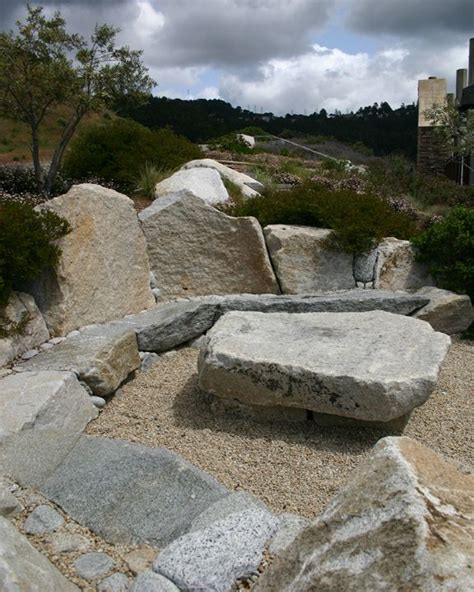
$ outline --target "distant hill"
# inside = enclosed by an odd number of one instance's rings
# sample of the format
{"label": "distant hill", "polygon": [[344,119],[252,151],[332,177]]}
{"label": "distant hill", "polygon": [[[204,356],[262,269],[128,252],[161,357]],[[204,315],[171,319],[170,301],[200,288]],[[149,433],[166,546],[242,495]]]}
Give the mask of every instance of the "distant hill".
{"label": "distant hill", "polygon": [[403,105],[397,109],[392,109],[387,102],[361,108],[357,111],[346,114],[339,113],[329,114],[324,110],[307,115],[294,115],[276,116],[271,113],[255,113],[232,105],[221,100],[187,100],[150,97],[147,103],[136,109],[131,109],[124,105],[118,105],[119,115],[131,117],[149,128],[171,127],[174,131],[187,137],[193,142],[204,143],[216,137],[251,126],[257,126],[267,132],[286,137],[313,137],[322,136],[352,145],[360,143],[372,150],[375,155],[383,156],[393,153],[400,153],[414,160],[416,153],[417,131],[417,107],[413,105]]}

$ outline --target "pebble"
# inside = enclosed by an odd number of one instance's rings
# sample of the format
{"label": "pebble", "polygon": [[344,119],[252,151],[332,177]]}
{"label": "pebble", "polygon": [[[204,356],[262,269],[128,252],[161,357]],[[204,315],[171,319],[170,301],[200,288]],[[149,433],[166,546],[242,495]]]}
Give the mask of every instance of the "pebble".
{"label": "pebble", "polygon": [[106,401],[104,398],[97,396],[93,396],[95,395],[91,396],[90,395],[90,399],[93,404],[98,408],[102,408],[105,407],[106,403]]}
{"label": "pebble", "polygon": [[51,536],[45,540],[50,545],[52,553],[57,554],[72,552],[85,552],[90,548],[91,542],[86,537],[79,534],[59,532]]}
{"label": "pebble", "polygon": [[49,343],[50,343],[54,345],[58,345],[59,344],[63,341],[64,341],[64,337],[55,337],[51,339],[50,338]]}
{"label": "pebble", "polygon": [[49,342],[45,342],[39,346],[41,351],[45,351],[54,348],[54,344],[53,344]]}
{"label": "pebble", "polygon": [[0,369],[0,379],[9,375],[12,374],[13,371],[12,370],[7,368],[2,368],[4,369]]}
{"label": "pebble", "polygon": [[79,557],[74,563],[74,565],[80,577],[90,580],[104,575],[112,569],[114,562],[112,558],[106,554],[101,552],[90,552]]}
{"label": "pebble", "polygon": [[115,573],[102,580],[97,586],[97,592],[129,592],[129,580],[124,574],[120,573]]}
{"label": "pebble", "polygon": [[21,355],[21,358],[24,360],[28,360],[34,357],[39,354],[39,350],[37,349],[31,349],[33,350],[29,350]]}
{"label": "pebble", "polygon": [[130,590],[130,592],[180,592],[178,588],[169,580],[165,577],[151,571],[147,571],[142,573],[137,577]]}
{"label": "pebble", "polygon": [[55,510],[47,505],[40,505],[29,515],[24,524],[24,529],[27,534],[43,534],[53,532],[63,525],[65,519]]}
{"label": "pebble", "polygon": [[158,551],[152,548],[146,547],[141,547],[137,549],[132,551],[124,556],[123,558],[127,564],[131,572],[136,575],[150,568],[154,559],[156,558]]}
{"label": "pebble", "polygon": [[22,511],[22,506],[14,495],[8,491],[0,491],[0,516],[5,517],[13,516],[17,514]]}
{"label": "pebble", "polygon": [[76,336],[80,335],[80,331],[76,330],[73,330],[67,334],[67,338],[75,337]]}
{"label": "pebble", "polygon": [[146,355],[142,358],[142,361],[140,366],[140,370],[144,372],[148,371],[151,367],[155,365],[160,360],[160,356],[158,354],[150,352],[145,352]]}

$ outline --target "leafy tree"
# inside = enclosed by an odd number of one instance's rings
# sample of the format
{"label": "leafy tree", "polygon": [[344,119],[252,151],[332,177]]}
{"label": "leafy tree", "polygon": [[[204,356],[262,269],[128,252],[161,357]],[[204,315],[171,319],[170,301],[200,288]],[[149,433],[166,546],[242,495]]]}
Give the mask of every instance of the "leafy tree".
{"label": "leafy tree", "polygon": [[424,113],[427,118],[431,120],[435,127],[435,130],[441,144],[447,148],[449,153],[461,156],[466,156],[474,151],[474,113],[471,111],[464,112],[451,105],[439,105],[428,110]]}
{"label": "leafy tree", "polygon": [[[29,5],[26,22],[17,21],[17,32],[0,33],[0,112],[7,117],[25,122],[31,128],[31,148],[38,192],[49,194],[60,166],[66,148],[81,121],[86,114],[113,107],[119,101],[131,104],[139,102],[148,95],[154,83],[141,61],[141,52],[125,47],[116,47],[116,36],[119,30],[107,25],[96,25],[95,30],[88,41],[78,34],[71,34],[66,31],[66,23],[58,11],[51,19],[45,16],[42,7],[33,7]],[[41,166],[39,151],[40,143],[40,127],[47,113],[60,105],[65,106],[69,114],[65,122],[62,135],[57,145],[47,172]]]}

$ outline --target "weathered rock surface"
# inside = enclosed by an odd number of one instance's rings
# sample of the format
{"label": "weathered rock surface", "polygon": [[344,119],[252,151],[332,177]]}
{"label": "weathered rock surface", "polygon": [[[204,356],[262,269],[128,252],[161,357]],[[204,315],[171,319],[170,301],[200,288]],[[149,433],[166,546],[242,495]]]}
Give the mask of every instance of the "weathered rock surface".
{"label": "weathered rock surface", "polygon": [[238,513],[234,513],[204,529],[182,536],[162,551],[154,562],[153,569],[173,581],[182,592],[198,592],[204,590],[211,592],[230,592],[236,579],[248,576],[256,572],[262,559],[265,545],[277,528],[278,519],[266,510],[254,509]]}
{"label": "weathered rock surface", "polygon": [[449,291],[440,289],[433,287],[426,287],[417,291],[417,295],[427,296],[431,301],[415,314],[415,318],[427,321],[436,330],[448,334],[463,333],[474,321],[474,310],[469,296],[457,294]]}
{"label": "weathered rock surface", "polygon": [[272,263],[283,294],[305,294],[323,291],[348,289],[354,287],[355,283],[353,276],[353,256],[346,253],[330,250],[325,243],[332,234],[332,230],[301,226],[281,225],[271,225],[264,228],[265,237]]}
{"label": "weathered rock surface", "polygon": [[129,592],[129,580],[125,574],[121,573],[115,573],[102,580],[97,586],[97,592]]}
{"label": "weathered rock surface", "polygon": [[226,489],[211,477],[185,461],[178,455],[165,449],[158,448],[154,449],[121,441],[83,436],[64,462],[44,484],[41,490],[76,520],[111,542],[122,542],[134,544],[147,543],[160,547],[166,545],[188,530],[193,520],[210,505],[228,493]]}
{"label": "weathered rock surface", "polygon": [[379,311],[361,313],[312,313],[304,314],[233,312],[222,317],[207,335],[207,342],[199,357],[199,384],[202,389],[223,398],[237,399],[252,405],[295,407],[368,421],[390,421],[407,413],[424,402],[435,387],[440,367],[449,347],[450,338],[435,331],[427,324],[412,318]]}
{"label": "weathered rock surface", "polygon": [[0,464],[1,470],[23,483],[35,485],[51,473],[72,448],[89,421],[96,417],[98,413],[85,390],[80,385],[74,374],[67,372],[29,372],[10,375],[0,381]]}
{"label": "weathered rock surface", "polygon": [[79,592],[78,588],[70,582],[40,553],[7,520],[0,517],[0,589],[4,592]]}
{"label": "weathered rock surface", "polygon": [[472,500],[474,489],[474,477],[463,474],[439,455],[411,439],[390,437],[380,440],[369,459],[358,468],[352,480],[333,500],[324,513],[294,541],[284,554],[278,557],[256,585],[255,592],[332,592],[336,590],[359,592],[415,590],[421,592],[463,591],[473,589],[472,559],[474,551],[474,526]]}
{"label": "weathered rock surface", "polygon": [[184,343],[204,333],[213,325],[216,313],[216,305],[205,301],[185,301],[158,305],[142,313],[130,316],[113,324],[132,330],[136,333],[139,350],[159,352],[166,351]]}
{"label": "weathered rock surface", "polygon": [[191,168],[187,170],[182,169],[157,184],[155,190],[155,198],[160,199],[182,191],[186,191],[210,205],[228,202],[229,196],[224,184],[219,173],[212,168],[205,168]]}
{"label": "weathered rock surface", "polygon": [[[45,322],[35,302],[33,297],[28,294],[20,292],[13,292],[0,318],[0,328],[4,327],[12,333],[8,337],[0,338],[0,367],[5,365],[27,351],[36,347],[49,339],[49,332]],[[20,333],[15,333],[15,328],[21,327]]]}
{"label": "weathered rock surface", "polygon": [[24,524],[24,529],[27,534],[43,534],[53,532],[64,523],[64,518],[56,511],[48,505],[41,505],[36,507],[26,520]]}
{"label": "weathered rock surface", "polygon": [[139,215],[146,238],[151,268],[157,279],[164,300],[180,296],[237,293],[278,293],[278,286],[268,256],[261,227],[254,218],[234,218],[220,212],[187,192],[182,192],[158,199]]}
{"label": "weathered rock surface", "polygon": [[123,326],[111,324],[105,324],[86,328],[78,334],[66,339],[52,349],[42,352],[30,360],[15,367],[16,371],[41,371],[50,370],[73,371],[97,396],[106,396],[114,392],[130,373],[137,369],[140,365],[140,361],[135,333]]}
{"label": "weathered rock surface", "polygon": [[378,289],[397,290],[415,289],[433,285],[433,280],[429,273],[426,265],[415,261],[415,250],[409,241],[401,240],[391,237],[387,237],[379,244],[377,261],[375,267],[375,283],[374,287]]}
{"label": "weathered rock surface", "polygon": [[112,190],[91,184],[75,185],[67,194],[54,198],[41,207],[55,212],[67,220],[73,229],[70,233],[58,241],[62,254],[56,271],[32,285],[32,292],[51,332],[56,335],[63,335],[81,326],[102,322],[140,311],[153,305],[155,301],[149,286],[149,269],[145,241],[137,219],[132,200]]}
{"label": "weathered rock surface", "polygon": [[246,174],[235,170],[213,159],[201,159],[188,162],[181,168],[185,170],[202,167],[214,169],[219,173],[222,179],[226,179],[238,186],[241,190],[244,196],[249,197],[253,197],[255,196],[264,189],[263,184]]}
{"label": "weathered rock surface", "polygon": [[268,510],[265,504],[250,494],[242,491],[236,491],[218,500],[197,517],[191,524],[190,532],[206,528],[218,521],[226,518],[230,515],[248,510],[255,509]]}
{"label": "weathered rock surface", "polygon": [[375,268],[378,257],[378,249],[374,248],[368,253],[354,256],[353,265],[353,275],[355,282],[362,283],[364,287],[368,284],[373,284],[375,280]]}

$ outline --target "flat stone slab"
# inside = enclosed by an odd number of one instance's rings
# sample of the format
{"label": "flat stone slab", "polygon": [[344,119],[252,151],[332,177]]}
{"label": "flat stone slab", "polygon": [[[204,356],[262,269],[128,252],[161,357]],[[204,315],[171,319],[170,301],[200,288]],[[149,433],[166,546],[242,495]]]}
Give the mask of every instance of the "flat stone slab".
{"label": "flat stone slab", "polygon": [[161,448],[150,448],[117,440],[83,436],[64,462],[45,483],[42,488],[43,493],[63,508],[71,517],[111,542],[136,544],[147,543],[159,547],[163,547],[186,532],[194,519],[213,503],[228,493],[224,486],[171,451]]}
{"label": "flat stone slab", "polygon": [[140,361],[135,333],[127,328],[110,324],[104,324],[86,328],[77,335],[67,338],[52,349],[43,352],[31,359],[15,367],[16,371],[43,371],[47,370],[68,371],[74,372],[80,380],[86,383],[97,396],[106,396],[114,392],[127,377],[132,372],[140,366]]}
{"label": "flat stone slab", "polygon": [[251,405],[298,407],[322,413],[338,415],[368,421],[390,421],[405,414],[425,402],[435,387],[440,367],[450,345],[450,338],[433,330],[428,324],[409,317],[378,311],[361,313],[310,313],[304,314],[233,312],[224,315],[209,332],[199,360],[199,385],[203,390],[223,398],[236,399]]}
{"label": "flat stone slab", "polygon": [[469,296],[459,294],[446,290],[440,289],[433,287],[425,287],[417,291],[417,294],[430,298],[429,304],[414,314],[414,316],[429,323],[436,330],[448,334],[463,333],[474,321],[474,310]]}
{"label": "flat stone slab", "polygon": [[10,375],[0,380],[0,467],[14,479],[29,485],[36,485],[48,476],[70,451],[90,420],[94,419],[98,413],[85,389],[81,386],[73,372],[27,372]]}
{"label": "flat stone slab", "polygon": [[159,352],[166,351],[193,339],[204,333],[213,325],[216,315],[217,305],[203,301],[184,301],[159,305],[142,313],[131,315],[113,324],[136,332],[139,350]]}
{"label": "flat stone slab", "polygon": [[14,526],[5,519],[0,517],[0,591],[7,592],[79,592],[79,588],[67,580],[48,559],[33,547],[26,538],[17,531]]}
{"label": "flat stone slab", "polygon": [[202,530],[196,531],[181,537],[162,551],[153,564],[153,569],[173,581],[182,592],[198,592],[204,590],[211,592],[229,592],[238,578],[248,577],[256,572],[263,557],[263,552],[266,544],[278,527],[278,519],[268,511],[255,508],[238,513],[234,513]]}
{"label": "flat stone slab", "polygon": [[229,195],[218,171],[208,167],[182,169],[157,184],[155,188],[155,198],[162,198],[170,194],[185,190],[210,205],[227,202],[229,199]]}

